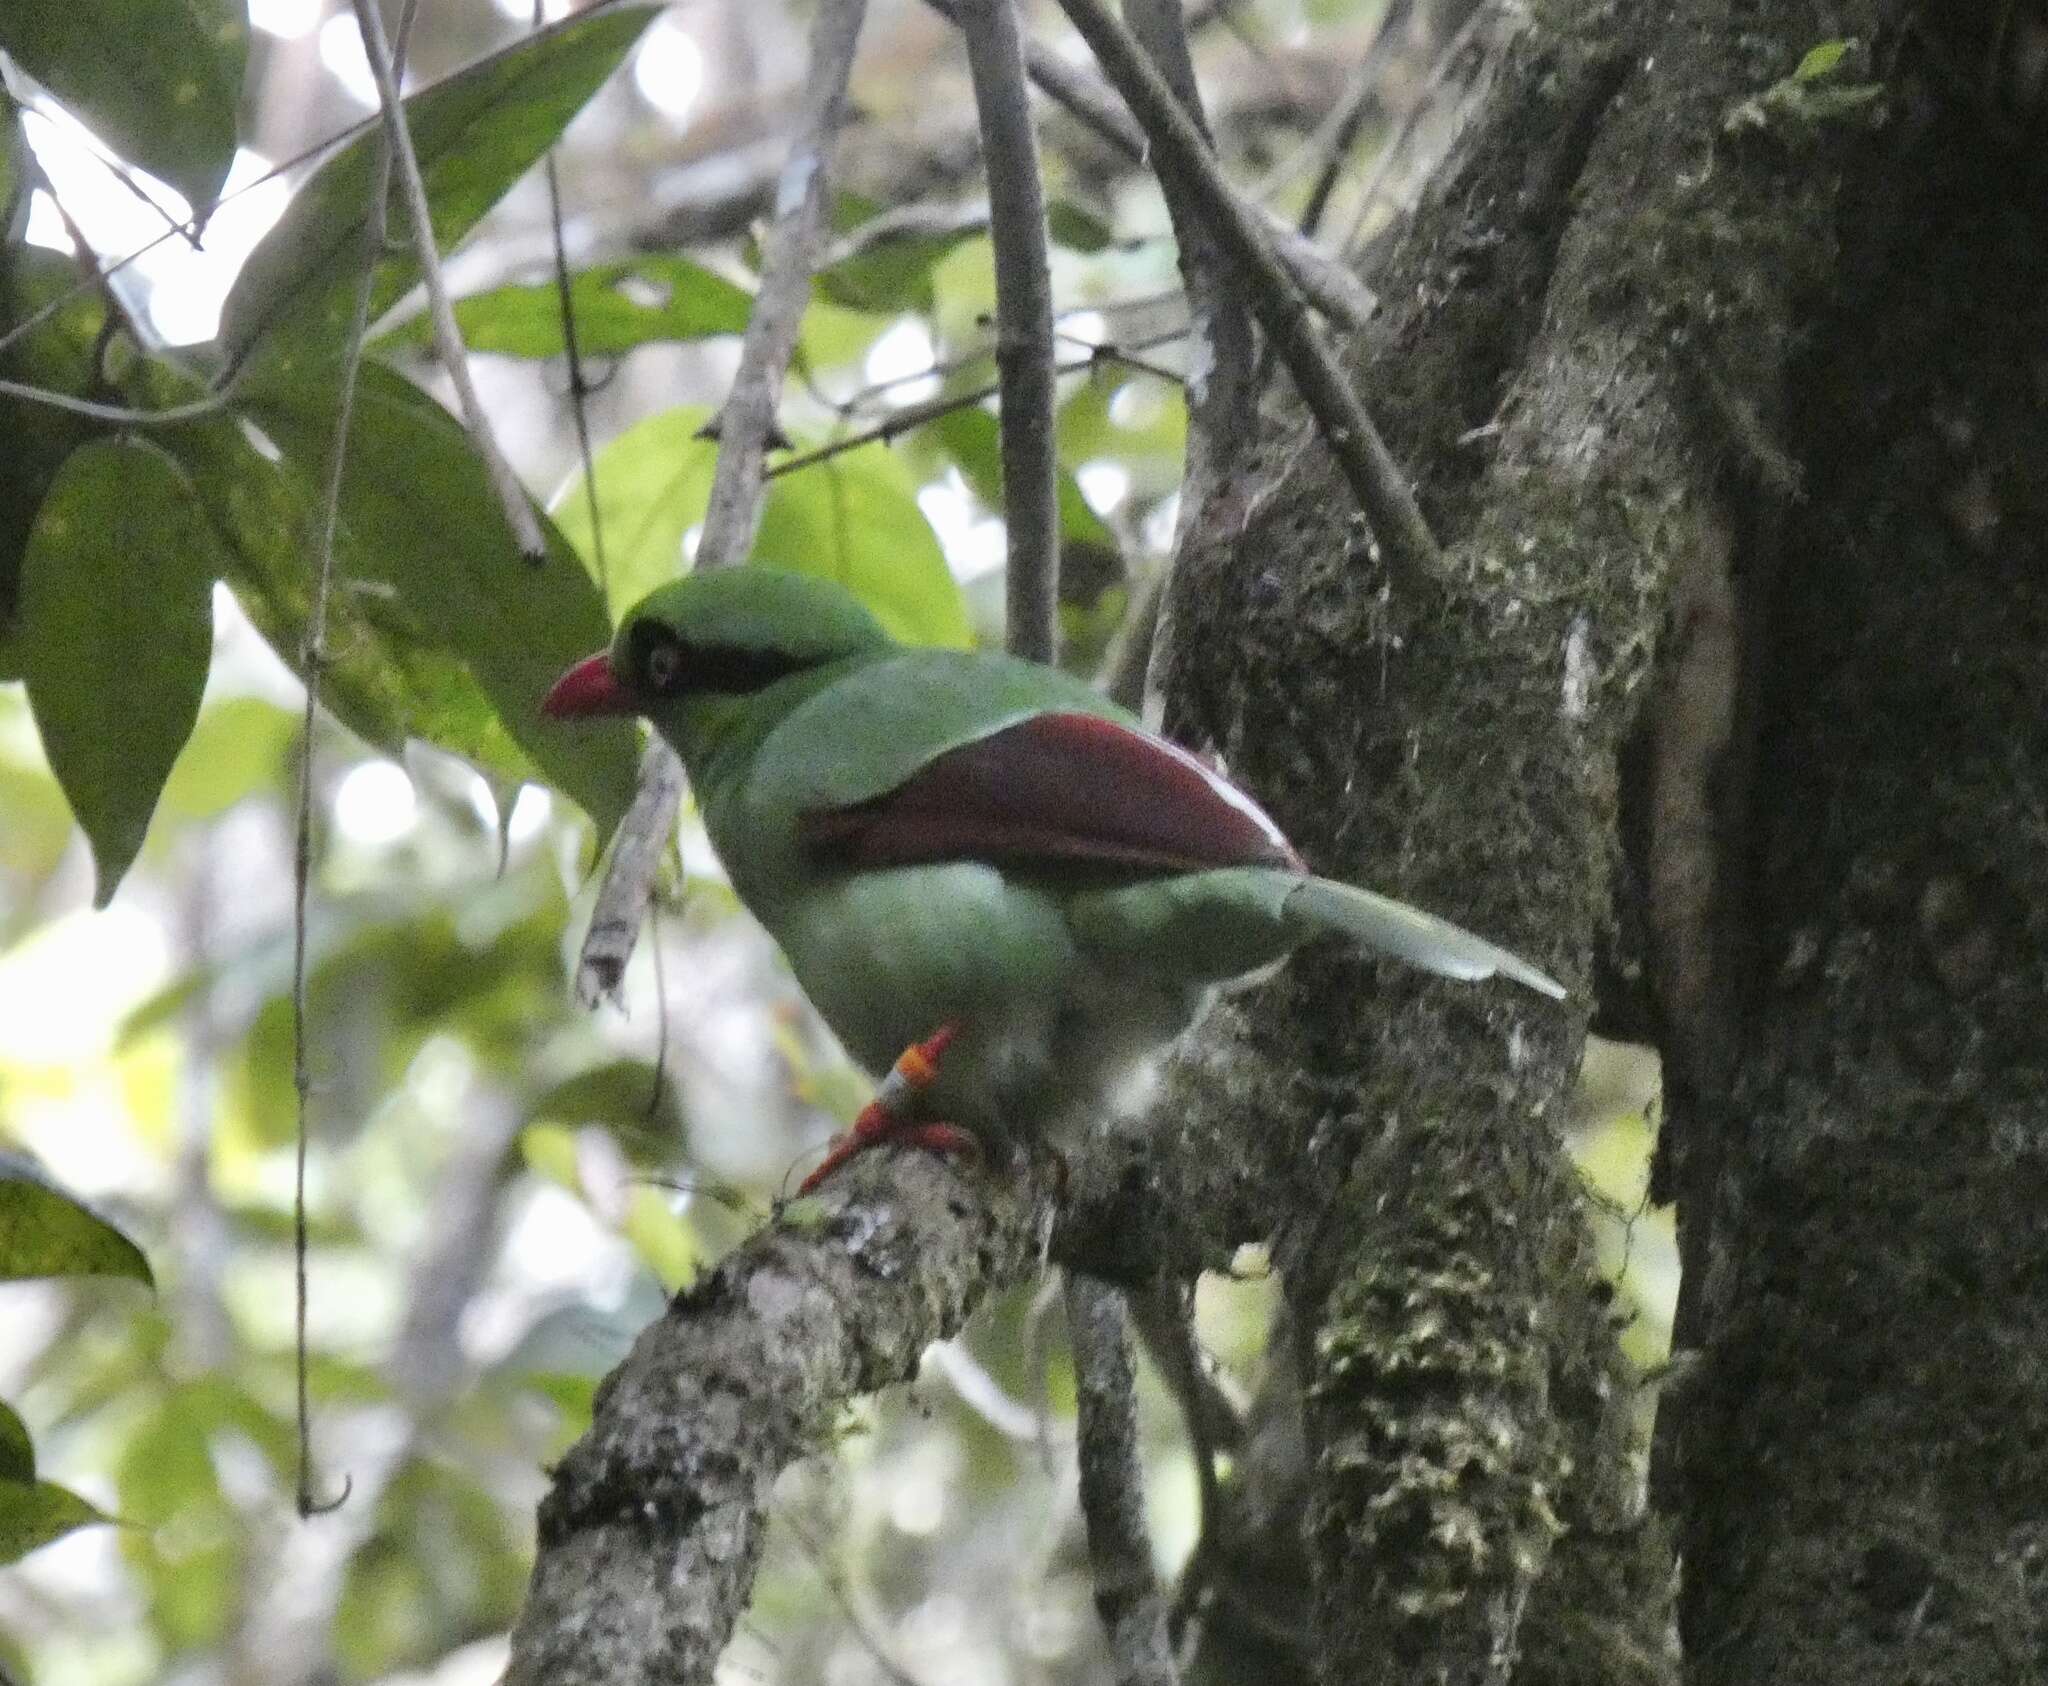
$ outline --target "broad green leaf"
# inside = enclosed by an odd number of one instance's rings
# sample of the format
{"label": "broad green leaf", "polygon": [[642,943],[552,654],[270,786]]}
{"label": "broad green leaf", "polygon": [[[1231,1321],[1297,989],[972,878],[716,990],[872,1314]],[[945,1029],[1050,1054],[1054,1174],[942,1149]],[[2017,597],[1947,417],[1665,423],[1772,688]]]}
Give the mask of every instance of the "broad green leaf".
{"label": "broad green leaf", "polygon": [[582,1184],[575,1130],[555,1123],[536,1123],[523,1128],[519,1138],[521,1156],[528,1168],[537,1175],[572,1193],[581,1194]]}
{"label": "broad green leaf", "polygon": [[0,1281],[45,1277],[105,1275],[129,1276],[153,1287],[151,1270],[141,1250],[124,1233],[60,1187],[34,1162],[21,1154],[0,1150]]}
{"label": "broad green leaf", "polygon": [[140,1578],[151,1620],[167,1650],[190,1650],[217,1643],[234,1618],[246,1580],[251,1534],[222,1491],[217,1456],[222,1440],[257,1449],[275,1472],[289,1471],[294,1450],[288,1419],[275,1417],[246,1390],[216,1374],[172,1388],[130,1432],[117,1463],[116,1484],[120,1517],[136,1526],[124,1530],[120,1543],[130,1568]]}
{"label": "broad green leaf", "polygon": [[[995,414],[976,405],[951,412],[929,424],[929,432],[942,443],[948,455],[984,503],[999,511],[1003,506],[999,421]],[[1114,534],[1088,504],[1071,470],[1061,467],[1058,486],[1061,535],[1064,546],[1093,545],[1115,554],[1119,550]]]}
{"label": "broad green leaf", "polygon": [[[745,332],[752,297],[742,288],[698,264],[682,258],[648,257],[585,269],[572,277],[570,292],[580,353],[595,357],[617,356],[641,345],[662,341],[684,341]],[[454,309],[469,351],[527,358],[554,358],[565,353],[558,288],[551,282],[505,286],[457,301]],[[426,347],[432,338],[430,322],[423,311],[378,343],[380,350],[397,346]]]}
{"label": "broad green leaf", "polygon": [[699,1272],[703,1256],[692,1229],[675,1208],[668,1192],[642,1185],[631,1192],[619,1229],[640,1259],[670,1293],[687,1285]]}
{"label": "broad green leaf", "polygon": [[85,444],[66,461],[39,512],[22,564],[20,627],[28,695],[49,763],[91,843],[97,872],[96,905],[104,907],[141,847],[160,793],[197,717],[212,652],[211,584],[227,559],[177,463],[153,445],[124,438]]}
{"label": "broad green leaf", "polygon": [[[543,519],[550,550],[538,567],[522,561],[484,467],[460,425],[429,396],[392,370],[368,363],[361,370],[342,494],[324,697],[347,724],[391,753],[415,735],[469,759],[499,780],[543,779],[570,795],[607,831],[630,802],[637,756],[636,733],[622,722],[570,732],[539,717],[539,703],[557,675],[610,635],[602,605],[567,542]],[[166,430],[165,445],[178,452],[232,553],[226,574],[248,614],[286,661],[298,667],[312,591],[311,557],[335,415],[332,365],[279,348],[261,375],[243,386],[247,411],[279,454],[274,462],[232,420]]]}
{"label": "broad green leaf", "polygon": [[[408,123],[426,183],[436,244],[445,254],[543,154],[627,55],[658,9],[623,3],[589,11],[531,35],[404,101]],[[338,348],[346,329],[361,262],[364,224],[382,142],[375,126],[366,126],[314,174],[245,264],[223,308],[220,341],[230,365],[241,362],[264,334],[289,317],[305,337]],[[409,241],[401,241],[377,268],[372,311],[382,313],[419,279]]]}
{"label": "broad green leaf", "polygon": [[256,697],[228,698],[205,708],[165,787],[162,802],[163,810],[188,819],[207,819],[220,815],[250,795],[279,788],[287,770],[287,759],[300,727],[299,715]]}
{"label": "broad green leaf", "polygon": [[1078,464],[1107,456],[1123,465],[1132,475],[1134,492],[1141,497],[1161,497],[1178,485],[1185,454],[1186,422],[1184,394],[1178,386],[1149,374],[1104,366],[1091,371],[1060,404],[1056,424],[1061,461]]}
{"label": "broad green leaf", "polygon": [[33,1481],[35,1474],[33,1445],[26,1427],[19,1415],[4,1403],[0,1401],[0,1482],[24,1483]]}
{"label": "broad green leaf", "polygon": [[[877,444],[770,481],[754,556],[758,561],[836,580],[862,598],[895,636],[910,643],[965,645],[970,638],[964,604],[902,464]],[[652,589],[683,572],[685,537],[703,521],[716,457],[716,444],[699,436],[709,414],[700,407],[683,407],[644,420],[597,453],[595,468],[605,543],[608,599],[615,619]],[[594,557],[589,508],[580,476],[555,501],[562,528],[588,560]]]}
{"label": "broad green leaf", "polygon": [[[931,232],[910,229],[877,231],[858,251],[816,272],[813,284],[819,296],[841,307],[870,313],[929,312],[933,305],[933,270],[957,246],[984,233],[981,227],[950,227]],[[878,209],[871,201],[843,194],[835,208],[834,220],[842,232],[854,232]]]}
{"label": "broad green leaf", "polygon": [[1071,250],[1092,254],[1106,250],[1116,243],[1115,231],[1106,219],[1070,200],[1054,200],[1048,208],[1048,232],[1054,243]]}
{"label": "broad green leaf", "polygon": [[30,1482],[0,1481],[0,1566],[7,1565],[81,1527],[112,1520],[87,1501],[59,1484],[45,1481]]}
{"label": "broad green leaf", "polygon": [[[72,392],[84,391],[92,380],[94,348],[105,320],[105,307],[94,290],[77,288],[77,272],[69,256],[44,248],[20,246],[0,251],[0,337],[53,301],[65,300],[50,317],[0,354],[0,376],[27,385]],[[8,442],[0,452],[0,682],[21,678],[23,648],[16,625],[20,564],[35,518],[60,467],[77,446],[105,428],[100,424],[43,406],[0,397],[0,438]]]}
{"label": "broad green leaf", "polygon": [[624,1058],[584,1070],[548,1088],[528,1103],[528,1116],[536,1122],[575,1127],[597,1123],[611,1132],[638,1165],[657,1165],[671,1161],[683,1140],[686,1128],[677,1085],[647,1061]]}
{"label": "broad green leaf", "polygon": [[140,166],[177,189],[198,212],[213,206],[236,150],[236,119],[247,55],[248,29],[241,0],[10,0],[0,8],[0,47],[123,159]]}

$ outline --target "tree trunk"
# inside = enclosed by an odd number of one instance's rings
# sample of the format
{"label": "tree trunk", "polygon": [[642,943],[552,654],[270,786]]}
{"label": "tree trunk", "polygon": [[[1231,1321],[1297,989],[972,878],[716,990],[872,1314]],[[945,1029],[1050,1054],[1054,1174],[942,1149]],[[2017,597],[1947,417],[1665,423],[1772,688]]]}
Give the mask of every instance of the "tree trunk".
{"label": "tree trunk", "polygon": [[2048,1345],[2048,1181],[2042,942],[2048,931],[2048,683],[2043,545],[2048,542],[2048,261],[2038,166],[1996,130],[1995,86],[1957,85],[1940,66],[1988,61],[1962,16],[1903,64],[1892,126],[1852,175],[1839,220],[1845,250],[1835,294],[1794,374],[1786,440],[1804,475],[1753,641],[1760,722],[1747,957],[1734,969],[1743,1035],[1729,1078],[1688,1119],[1686,1200],[1687,1336],[1704,1351],[1699,1377],[1674,1403],[1674,1492],[1684,1514],[1686,1644],[1698,1682],[1998,1683],[2048,1676],[2048,1404],[2038,1364]]}
{"label": "tree trunk", "polygon": [[[1755,697],[1743,659],[1773,556],[1812,554],[1788,409],[1813,377],[1796,360],[1816,312],[1839,293],[1840,234],[1868,222],[1891,165],[1873,84],[1896,62],[1908,7],[1874,0],[1687,0],[1648,9],[1584,2],[1536,7],[1463,144],[1373,283],[1391,310],[1352,366],[1453,561],[1444,579],[1398,574],[1372,550],[1326,453],[1290,413],[1269,427],[1245,479],[1220,490],[1207,517],[1231,542],[1188,547],[1165,624],[1169,725],[1216,746],[1324,870],[1384,886],[1517,946],[1576,985],[1576,1014],[1547,1012],[1500,990],[1454,996],[1345,958],[1302,958],[1220,1035],[1233,1049],[1228,1082],[1214,1048],[1175,1094],[1196,1147],[1254,1111],[1262,1140],[1241,1154],[1277,1214],[1305,1428],[1304,1534],[1317,1601],[1310,1657],[1327,1681],[1656,1681],[1676,1679],[1668,1534],[1643,1503],[1632,1404],[1587,1245],[1575,1182],[1556,1142],[1599,959],[1603,983],[1650,969],[1685,1134],[1665,1179],[1687,1193],[1688,1260],[1699,1270],[1700,1198],[1722,1156],[1706,1121],[1736,1048],[1729,919]],[[1760,1617],[1707,1584],[1737,1561],[1760,1587],[1786,1565],[1734,1546],[1804,1484],[1753,1401],[1760,1371],[1734,1354],[1763,1331],[1785,1359],[1814,1343],[1773,1295],[1809,1295],[1821,1282],[1783,1267],[1822,1195],[1801,1186],[1764,1277],[1687,1325],[1717,1349],[1681,1487],[1693,1573],[1687,1634],[1702,1679],[1847,1679],[1814,1663],[1833,1635],[1814,1633],[1800,1662],[1735,1643]],[[1955,870],[1936,922],[1970,919],[1983,877],[1976,857]],[[1817,1119],[1841,1056],[1809,1025],[1799,1057],[1827,1062],[1800,1103]],[[1970,1561],[1983,1584],[2020,1522],[2015,1498]],[[1794,1460],[1816,1460],[1834,1417],[1803,1415]],[[1771,1597],[1781,1633],[1801,1630],[1808,1585]],[[1728,1271],[1752,1256],[1738,1213],[1724,1228]],[[1802,795],[1786,848],[1811,849],[1814,805]],[[1859,1436],[1856,1460],[1894,1456],[1895,1437]],[[1844,732],[1843,698],[1826,697],[1815,716]],[[1805,1528],[1839,1526],[1799,1501]],[[2011,744],[1977,722],[1986,755]],[[1847,1275],[1872,1237],[1837,1255]]]}

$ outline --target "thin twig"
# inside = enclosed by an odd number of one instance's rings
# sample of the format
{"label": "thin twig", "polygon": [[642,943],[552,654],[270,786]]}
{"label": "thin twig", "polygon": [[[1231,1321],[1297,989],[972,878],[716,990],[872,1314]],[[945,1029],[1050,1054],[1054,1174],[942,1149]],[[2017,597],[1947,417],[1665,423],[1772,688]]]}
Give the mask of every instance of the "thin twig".
{"label": "thin twig", "polygon": [[[601,595],[609,600],[608,568],[587,404],[590,388],[585,376],[574,306],[556,151],[551,147],[544,161],[544,176],[548,199],[553,265],[568,381],[568,393],[590,523],[593,559]],[[531,22],[536,33],[545,27],[545,0],[534,0]]]}
{"label": "thin twig", "polygon": [[[1032,38],[1023,44],[1027,74],[1033,84],[1131,162],[1146,164],[1149,147],[1145,132],[1113,90]],[[1265,209],[1243,201],[1246,214],[1264,222],[1281,258],[1306,296],[1322,311],[1348,326],[1359,327],[1371,318],[1377,305],[1372,294],[1350,271]],[[931,8],[958,26],[962,0],[925,0]]]}
{"label": "thin twig", "polygon": [[1299,233],[1314,238],[1347,162],[1369,115],[1380,102],[1386,73],[1378,54],[1369,49],[1353,86],[1304,149],[1308,161],[1320,161],[1317,174],[1296,224]]}
{"label": "thin twig", "polygon": [[1370,213],[1381,198],[1387,177],[1396,161],[1402,156],[1421,117],[1431,106],[1448,75],[1496,9],[1493,0],[1482,0],[1448,39],[1434,61],[1421,89],[1387,138],[1359,190],[1359,200],[1342,248],[1348,254],[1357,251]]}
{"label": "thin twig", "polygon": [[[1256,415],[1268,372],[1259,356],[1244,282],[1218,240],[1198,199],[1168,173],[1160,178],[1174,232],[1194,347],[1186,406],[1188,422],[1182,479],[1169,565],[1150,597],[1150,614],[1126,634],[1118,680],[1138,698],[1128,706],[1164,726],[1163,692],[1148,696],[1150,676],[1164,673],[1172,661],[1172,579],[1192,557],[1189,578],[1205,574],[1202,558],[1233,523],[1217,515],[1218,498],[1242,480],[1241,462],[1255,435],[1246,419]],[[1126,13],[1132,28],[1207,146],[1211,146],[1182,12],[1176,0],[1127,0]]]}
{"label": "thin twig", "polygon": [[[1000,395],[999,382],[992,382],[900,407],[873,426],[789,456],[765,469],[765,478],[773,479],[815,466],[870,444],[892,442],[905,433]],[[1056,375],[1077,373],[1108,364],[1125,366],[1179,385],[1183,377],[1156,363],[1111,344],[1091,345],[1087,357],[1056,365]],[[1179,327],[1135,342],[1138,348],[1148,349],[1183,337],[1189,330]]]}
{"label": "thin twig", "polygon": [[229,395],[225,389],[186,403],[157,409],[139,409],[101,403],[51,389],[0,379],[0,396],[126,427],[141,427],[192,422],[218,414],[226,407]]}
{"label": "thin twig", "polygon": [[572,280],[568,264],[558,169],[555,154],[551,149],[544,162],[544,175],[548,196],[555,275],[568,380],[568,391],[592,538],[592,551],[601,595],[609,596],[608,568],[587,403],[590,388],[585,375],[572,296]]}
{"label": "thin twig", "polygon": [[[383,122],[381,112],[348,125],[276,163],[225,194],[204,212],[171,224],[166,229],[103,267],[98,267],[96,252],[93,272],[50,298],[0,336],[1,355],[85,292],[99,286],[173,238],[184,237],[197,244],[206,224],[225,206],[354,139]],[[514,50],[509,47],[481,57],[452,75],[465,74]],[[396,52],[394,61],[402,70],[403,50]],[[613,0],[599,0],[599,4],[610,4]],[[409,14],[417,4],[409,4]]]}
{"label": "thin twig", "polygon": [[956,10],[968,57],[988,186],[996,294],[1001,456],[1007,542],[1006,607],[1007,644],[1011,654],[1046,663],[1057,659],[1059,532],[1052,299],[1044,197],[1025,75],[1022,30],[1013,0],[956,0]]}
{"label": "thin twig", "polygon": [[1175,1686],[1178,1674],[1167,1633],[1167,1606],[1154,1573],[1138,1451],[1133,1371],[1122,1292],[1076,1272],[1068,1273],[1065,1298],[1076,1381],[1080,1490],[1094,1580],[1094,1599],[1108,1636],[1111,1660],[1119,1686]]}
{"label": "thin twig", "polygon": [[[302,655],[305,689],[300,770],[295,819],[292,992],[296,1110],[294,1181],[295,1365],[298,1452],[295,1503],[301,1519],[340,1508],[353,1490],[346,1474],[340,1494],[322,1502],[313,1496],[307,1327],[309,1298],[306,1187],[312,1083],[308,1037],[308,922],[312,861],[312,798],[315,765],[314,734],[325,655],[327,613],[333,585],[340,502],[356,388],[367,338],[376,269],[384,254],[389,189],[394,159],[394,136],[387,127],[380,142],[363,232],[362,263],[343,352],[335,432],[325,481],[315,576]],[[394,64],[403,67],[419,0],[405,0],[397,26]]]}
{"label": "thin twig", "polygon": [[1272,249],[1260,220],[1250,215],[1222,177],[1199,132],[1128,31],[1096,0],[1059,0],[1151,137],[1155,163],[1162,176],[1173,175],[1205,212],[1214,233],[1240,271],[1249,302],[1293,378],[1394,571],[1427,578],[1442,575],[1442,557],[1403,474]]}
{"label": "thin twig", "polygon": [[306,1187],[312,1089],[308,1018],[309,993],[308,926],[313,846],[314,735],[324,663],[328,607],[333,588],[339,509],[357,381],[367,337],[375,270],[384,253],[387,197],[394,149],[388,136],[379,150],[363,233],[362,265],[343,353],[335,428],[325,479],[313,587],[302,654],[305,692],[295,823],[293,902],[293,976],[294,1084],[297,1106],[294,1182],[295,1343],[298,1446],[295,1504],[301,1519],[336,1508],[348,1497],[348,1482],[335,1500],[319,1501],[313,1491],[307,1332],[308,1304],[308,1229]]}
{"label": "thin twig", "polygon": [[[824,226],[830,151],[844,116],[848,80],[865,13],[865,0],[824,0],[813,19],[804,115],[778,182],[776,215],[764,242],[762,273],[731,390],[718,418],[719,453],[695,564],[699,569],[744,561],[758,530],[763,498],[765,452],[810,291],[811,277]],[[633,805],[619,827],[578,965],[576,992],[586,1004],[614,996],[651,902],[653,882],[664,844],[673,831],[684,777],[672,751],[657,738],[644,759]]]}
{"label": "thin twig", "polygon": [[617,996],[627,963],[651,906],[653,884],[667,840],[674,830],[684,782],[680,761],[662,740],[655,738],[643,756],[633,802],[614,835],[607,868],[581,952],[575,986],[577,1000],[587,1008]]}
{"label": "thin twig", "polygon": [[438,356],[454,385],[466,426],[487,468],[509,528],[524,559],[535,565],[545,560],[547,545],[525,490],[498,443],[473,381],[435,240],[426,186],[401,103],[392,57],[375,0],[351,0],[366,53],[378,90],[385,124],[411,223],[413,239],[426,290]]}

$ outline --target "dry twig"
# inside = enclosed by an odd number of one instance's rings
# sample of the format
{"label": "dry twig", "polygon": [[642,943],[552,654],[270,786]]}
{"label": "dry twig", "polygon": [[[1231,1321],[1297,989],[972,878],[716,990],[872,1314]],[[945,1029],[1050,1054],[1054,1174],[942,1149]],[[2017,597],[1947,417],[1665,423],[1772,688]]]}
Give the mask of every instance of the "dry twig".
{"label": "dry twig", "polygon": [[[758,529],[762,501],[764,455],[804,311],[824,222],[830,147],[843,120],[848,79],[865,12],[865,0],[827,0],[817,12],[811,35],[805,114],[779,179],[776,217],[765,240],[762,274],[733,386],[718,419],[719,454],[695,566],[702,568],[744,561]],[[587,1004],[615,995],[647,914],[661,852],[675,825],[683,778],[673,753],[657,739],[644,759],[635,800],[619,827],[577,968],[576,994]]]}

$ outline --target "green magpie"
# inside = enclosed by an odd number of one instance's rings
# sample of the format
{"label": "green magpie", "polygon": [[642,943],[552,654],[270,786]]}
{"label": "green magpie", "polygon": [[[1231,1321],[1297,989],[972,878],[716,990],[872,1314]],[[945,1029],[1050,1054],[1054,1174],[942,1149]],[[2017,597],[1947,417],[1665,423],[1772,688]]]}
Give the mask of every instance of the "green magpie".
{"label": "green magpie", "polygon": [[1452,979],[1505,977],[1560,1000],[1564,988],[1525,960],[1444,920],[1373,892],[1313,875],[1272,819],[1245,792],[1075,677],[1003,655],[900,645],[854,595],[830,581],[758,563],[687,576],[654,591],[623,619],[612,646],[564,673],[542,705],[548,717],[644,715],[682,758],[711,841],[739,896],[781,947],[803,989],[856,1061],[883,1080],[875,1100],[804,1186],[805,1192],[853,1153],[886,1140],[943,1149],[1071,1136],[1114,1114],[1149,1061],[1193,1024],[1216,991],[1259,974],[1309,939],[1331,934]]}

